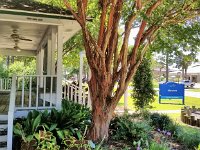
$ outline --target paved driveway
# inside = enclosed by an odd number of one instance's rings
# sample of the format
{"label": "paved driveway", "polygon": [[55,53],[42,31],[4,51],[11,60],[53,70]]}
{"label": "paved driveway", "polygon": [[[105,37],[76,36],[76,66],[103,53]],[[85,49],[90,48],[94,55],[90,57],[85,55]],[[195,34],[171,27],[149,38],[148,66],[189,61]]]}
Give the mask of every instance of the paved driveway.
{"label": "paved driveway", "polygon": [[200,98],[200,92],[196,92],[188,91],[186,89],[185,94],[185,96],[193,97],[198,98]]}

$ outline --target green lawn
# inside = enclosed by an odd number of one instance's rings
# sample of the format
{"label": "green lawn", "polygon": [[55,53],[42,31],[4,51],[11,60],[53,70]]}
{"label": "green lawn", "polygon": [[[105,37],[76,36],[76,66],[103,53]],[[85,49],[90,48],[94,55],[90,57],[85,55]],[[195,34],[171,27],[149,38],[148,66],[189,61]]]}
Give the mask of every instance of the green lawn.
{"label": "green lawn", "polygon": [[195,92],[200,92],[200,88],[195,88],[197,89],[188,89],[188,91]]}
{"label": "green lawn", "polygon": [[159,88],[159,84],[158,81],[154,80],[153,81],[153,87],[155,88]]}
{"label": "green lawn", "polygon": [[[182,101],[180,100],[162,100],[162,104],[159,104],[158,102],[158,98],[156,95],[155,102],[151,105],[154,107],[150,110],[180,110],[184,105],[182,105]],[[185,105],[187,106],[193,106],[200,107],[200,98],[186,97],[185,100]],[[130,110],[134,110],[133,100],[132,100],[131,96],[129,96],[128,103],[128,107]],[[119,107],[123,108],[124,104],[124,99],[123,96],[118,104],[118,108]]]}

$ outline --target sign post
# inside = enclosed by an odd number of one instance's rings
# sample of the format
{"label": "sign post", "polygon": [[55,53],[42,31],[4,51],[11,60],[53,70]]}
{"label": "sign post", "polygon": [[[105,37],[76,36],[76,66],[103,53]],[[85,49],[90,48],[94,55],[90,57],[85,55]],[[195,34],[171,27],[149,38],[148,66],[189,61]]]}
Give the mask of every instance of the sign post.
{"label": "sign post", "polygon": [[173,82],[166,82],[168,83],[160,84],[159,85],[159,103],[161,103],[161,99],[182,99],[182,103],[183,105],[185,104],[184,100],[185,94],[184,88],[184,84],[180,84]]}

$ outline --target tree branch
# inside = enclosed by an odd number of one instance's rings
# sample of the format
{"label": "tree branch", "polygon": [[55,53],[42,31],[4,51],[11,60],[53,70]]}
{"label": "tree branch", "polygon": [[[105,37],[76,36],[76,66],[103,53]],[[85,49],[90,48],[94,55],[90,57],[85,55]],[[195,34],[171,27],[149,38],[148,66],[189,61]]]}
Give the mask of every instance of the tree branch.
{"label": "tree branch", "polygon": [[[143,20],[140,27],[138,34],[135,41],[134,48],[133,46],[132,52],[130,56],[131,56],[129,59],[128,64],[133,65],[135,63],[136,59],[137,51],[140,45],[140,41],[142,37],[144,31],[147,24],[146,20]],[[157,0],[153,5],[148,8],[146,12],[146,16],[149,17],[152,13],[162,2],[162,0]]]}
{"label": "tree branch", "polygon": [[104,37],[103,35],[105,30],[105,23],[107,12],[107,5],[106,0],[103,0],[102,5],[102,11],[100,21],[100,27],[98,39],[98,45],[100,48]]}
{"label": "tree branch", "polygon": [[113,16],[115,11],[116,1],[117,0],[112,0],[110,4],[111,4],[111,8],[109,16],[108,23],[106,31],[103,42],[102,49],[102,50],[104,54],[106,50],[108,45],[112,30],[113,22]]}
{"label": "tree branch", "polygon": [[67,0],[64,0],[64,3],[67,8],[72,14],[77,21],[78,21],[81,26],[83,25],[83,21],[81,19],[73,9],[70,4]]}

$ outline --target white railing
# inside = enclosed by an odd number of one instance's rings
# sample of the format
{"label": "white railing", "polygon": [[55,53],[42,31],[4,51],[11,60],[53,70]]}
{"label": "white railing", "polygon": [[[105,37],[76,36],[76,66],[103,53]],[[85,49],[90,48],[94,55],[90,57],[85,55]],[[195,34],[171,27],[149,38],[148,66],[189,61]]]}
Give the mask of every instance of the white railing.
{"label": "white railing", "polygon": [[81,89],[83,90],[79,90],[79,87],[76,85],[67,81],[64,81],[63,84],[63,89],[62,98],[65,99],[72,101],[76,103],[78,103],[82,105],[84,105],[88,107],[89,107],[89,102],[88,91],[84,88]]}
{"label": "white railing", "polygon": [[2,91],[6,90],[10,90],[11,89],[12,79],[10,78],[1,78],[0,81],[0,90]]}
{"label": "white railing", "polygon": [[55,74],[54,76],[50,75],[41,75],[43,76],[36,75],[33,75],[29,76],[17,76],[17,90],[16,109],[19,110],[23,110],[30,109],[28,110],[37,109],[45,109],[49,108],[56,107],[56,96],[57,94],[56,89],[57,77]]}
{"label": "white railing", "polygon": [[8,122],[7,137],[7,148],[8,150],[12,150],[12,146],[13,132],[13,123],[15,108],[16,91],[16,77],[15,74],[12,78],[12,83],[10,95],[9,109],[8,112]]}

